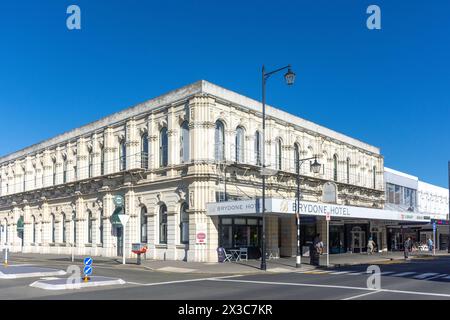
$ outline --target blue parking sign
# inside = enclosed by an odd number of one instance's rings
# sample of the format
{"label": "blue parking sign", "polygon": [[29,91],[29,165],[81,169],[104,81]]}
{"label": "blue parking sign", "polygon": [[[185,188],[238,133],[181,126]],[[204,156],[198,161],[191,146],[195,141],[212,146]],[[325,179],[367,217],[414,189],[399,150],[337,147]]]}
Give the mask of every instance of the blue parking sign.
{"label": "blue parking sign", "polygon": [[433,231],[436,231],[436,222],[434,222],[433,225]]}
{"label": "blue parking sign", "polygon": [[91,266],[93,262],[93,259],[90,257],[86,258],[84,260],[84,265],[87,266]]}
{"label": "blue parking sign", "polygon": [[92,268],[93,267],[89,266],[86,265],[83,270],[83,273],[87,276],[91,275],[92,273]]}

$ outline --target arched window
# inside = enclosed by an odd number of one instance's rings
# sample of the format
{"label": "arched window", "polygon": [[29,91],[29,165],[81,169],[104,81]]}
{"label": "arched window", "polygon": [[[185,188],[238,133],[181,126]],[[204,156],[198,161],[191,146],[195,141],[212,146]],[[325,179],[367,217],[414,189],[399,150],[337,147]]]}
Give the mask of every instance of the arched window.
{"label": "arched window", "polygon": [[167,128],[163,127],[160,131],[159,151],[160,155],[160,167],[166,167],[168,164],[168,139]]}
{"label": "arched window", "polygon": [[77,212],[73,211],[72,216],[73,232],[73,233],[72,237],[74,246],[76,246],[77,240],[77,234],[76,217],[76,213]]}
{"label": "arched window", "polygon": [[256,165],[259,166],[263,163],[261,163],[261,158],[262,140],[262,136],[260,132],[256,130],[254,142],[255,143],[254,147],[254,151],[255,155]]}
{"label": "arched window", "polygon": [[120,142],[119,151],[119,170],[121,171],[125,171],[126,169],[126,160],[127,156],[126,151],[126,146],[125,139],[124,139]]}
{"label": "arched window", "polygon": [[99,229],[100,239],[99,243],[102,244],[103,244],[103,210],[100,210],[99,215]]}
{"label": "arched window", "polygon": [[182,163],[186,163],[189,162],[190,158],[190,144],[189,129],[189,125],[188,121],[184,121],[181,126],[180,147],[180,158]]}
{"label": "arched window", "polygon": [[294,165],[295,171],[296,173],[300,173],[300,149],[298,143],[295,143],[294,146]]}
{"label": "arched window", "polygon": [[32,243],[36,243],[36,219],[33,215],[32,218]]}
{"label": "arched window", "polygon": [[67,157],[65,154],[63,157],[63,183],[66,183],[67,181]]}
{"label": "arched window", "polygon": [[55,222],[55,215],[53,214],[51,214],[51,241],[49,242],[54,243],[55,243],[55,233],[56,229]]}
{"label": "arched window", "polygon": [[53,159],[52,163],[53,177],[53,185],[56,185],[56,159]]}
{"label": "arched window", "polygon": [[184,244],[188,244],[189,242],[189,216],[187,212],[188,207],[186,203],[183,203],[181,207],[180,218],[180,242]]}
{"label": "arched window", "polygon": [[61,220],[62,228],[62,243],[65,243],[66,241],[66,217],[64,213],[62,215],[62,222]]}
{"label": "arched window", "polygon": [[224,154],[225,148],[225,143],[224,126],[223,122],[219,120],[216,121],[215,132],[215,160],[219,161],[225,159],[225,152]]}
{"label": "arched window", "polygon": [[333,180],[336,181],[338,180],[338,158],[336,154],[333,157]]}
{"label": "arched window", "polygon": [[236,132],[235,151],[236,162],[241,163],[245,162],[244,161],[244,153],[245,133],[245,129],[242,127],[237,127]]}
{"label": "arched window", "polygon": [[105,158],[104,150],[104,146],[101,146],[100,155],[100,174],[103,175],[105,174],[104,166]]}
{"label": "arched window", "polygon": [[141,243],[147,243],[148,239],[147,236],[147,209],[144,205],[141,209],[140,222],[140,239]]}
{"label": "arched window", "polygon": [[159,215],[159,243],[162,244],[167,244],[167,208],[165,204],[164,204],[160,206]]}
{"label": "arched window", "polygon": [[282,170],[282,142],[281,138],[277,138],[275,146],[275,169],[280,170]]}
{"label": "arched window", "polygon": [[149,167],[148,165],[149,159],[149,149],[148,134],[146,133],[144,133],[141,138],[141,168],[146,169],[150,168]]}
{"label": "arched window", "polygon": [[93,237],[93,216],[91,211],[89,209],[88,214],[87,226],[88,236],[88,243],[92,243]]}
{"label": "arched window", "polygon": [[376,166],[373,166],[373,189],[376,189]]}
{"label": "arched window", "polygon": [[346,167],[347,180],[347,184],[350,184],[350,158],[347,158]]}
{"label": "arched window", "polygon": [[92,150],[89,151],[88,160],[88,176],[89,178],[93,177],[93,169],[94,155]]}
{"label": "arched window", "polygon": [[8,234],[9,236],[8,229],[8,221],[5,217],[4,222],[4,228],[5,240],[5,244],[9,243],[8,242]]}

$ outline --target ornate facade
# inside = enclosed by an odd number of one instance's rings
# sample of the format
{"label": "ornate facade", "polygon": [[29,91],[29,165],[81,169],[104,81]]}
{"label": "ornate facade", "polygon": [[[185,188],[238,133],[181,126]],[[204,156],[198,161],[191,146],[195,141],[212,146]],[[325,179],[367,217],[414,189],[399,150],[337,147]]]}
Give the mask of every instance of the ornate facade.
{"label": "ornate facade", "polygon": [[[163,259],[184,259],[188,261],[217,261],[217,248],[219,244],[219,218],[206,216],[206,203],[234,199],[253,199],[261,196],[260,164],[262,145],[262,124],[261,103],[205,81],[200,81],[22,150],[0,158],[0,223],[3,227],[1,242],[9,244],[14,251],[68,254],[117,256],[123,252],[131,258],[131,243],[144,242],[150,247],[146,258]],[[383,158],[377,148],[271,107],[267,107],[265,144],[266,164],[275,173],[267,179],[267,197],[294,198],[296,193],[296,159],[315,157],[324,167],[318,175],[310,172],[308,163],[300,167],[303,200],[320,201],[324,182],[331,181],[338,187],[338,204],[381,208],[384,203]],[[270,217],[268,221],[269,246],[280,246],[279,233],[283,233],[283,254],[292,255],[295,243],[295,220]],[[125,198],[125,213],[130,216],[126,229],[124,247],[122,241],[122,231],[111,222],[115,207],[113,200],[118,194]],[[198,225],[206,225],[208,237],[205,244],[196,244],[196,229]]]}

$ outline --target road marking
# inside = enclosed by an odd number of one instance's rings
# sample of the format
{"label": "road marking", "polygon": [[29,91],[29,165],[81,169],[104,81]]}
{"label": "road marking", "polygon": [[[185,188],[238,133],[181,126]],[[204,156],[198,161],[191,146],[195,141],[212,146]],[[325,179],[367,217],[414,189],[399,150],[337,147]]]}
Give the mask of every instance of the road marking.
{"label": "road marking", "polygon": [[450,275],[443,278],[444,279],[450,279]]}
{"label": "road marking", "polygon": [[382,272],[381,275],[386,275],[393,274],[396,272],[392,271],[385,271],[387,272]]}
{"label": "road marking", "polygon": [[414,277],[412,278],[419,279],[424,279],[428,277],[431,277],[437,275],[437,273],[423,273],[425,274],[421,274]]}
{"label": "road marking", "polygon": [[348,273],[348,275],[360,275],[364,273],[361,272],[350,272],[352,273]]}
{"label": "road marking", "polygon": [[375,291],[362,294],[358,295],[343,299],[341,300],[350,300],[355,299],[366,296],[374,294],[381,292],[380,290],[375,290]]}
{"label": "road marking", "polygon": [[335,275],[346,274],[351,273],[348,271],[341,271],[339,272],[332,272],[331,274]]}
{"label": "road marking", "polygon": [[182,280],[178,280],[162,282],[148,283],[142,283],[132,282],[126,281],[126,283],[135,285],[150,286],[165,285],[170,284],[185,283],[202,281],[209,280],[218,280],[232,278],[236,277],[240,277],[243,275],[234,275],[230,276],[217,277],[203,278],[192,279]]}
{"label": "road marking", "polygon": [[395,274],[392,276],[399,277],[400,277],[412,275],[418,273],[416,272],[405,272],[401,273]]}
{"label": "road marking", "polygon": [[443,277],[448,275],[446,274],[439,274],[433,277],[425,279],[427,280],[430,280]]}
{"label": "road marking", "polygon": [[[210,278],[206,280],[212,281],[225,282],[249,283],[254,284],[279,285],[293,286],[306,287],[329,288],[344,289],[352,290],[369,291],[374,291],[366,287],[357,287],[334,285],[325,285],[317,284],[297,283],[275,282],[262,281],[240,280],[228,279]],[[391,289],[378,289],[377,292],[383,292],[394,293],[415,295],[434,296],[450,298],[450,294],[434,293],[430,292],[408,291],[399,290]]]}

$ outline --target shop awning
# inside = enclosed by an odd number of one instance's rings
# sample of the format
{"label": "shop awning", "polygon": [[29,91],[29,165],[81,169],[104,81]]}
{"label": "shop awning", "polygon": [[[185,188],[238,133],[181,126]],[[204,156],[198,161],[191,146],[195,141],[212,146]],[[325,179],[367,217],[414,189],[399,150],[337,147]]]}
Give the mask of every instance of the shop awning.
{"label": "shop awning", "polygon": [[[363,207],[349,206],[316,202],[310,202],[300,201],[300,214],[304,215],[324,217],[328,214],[333,218],[338,218],[384,220],[429,223],[431,218],[421,214]],[[261,199],[247,200],[207,203],[207,215],[211,216],[228,215],[244,215],[261,216],[262,200]],[[296,213],[297,204],[296,200],[290,199],[268,198],[265,203],[267,214],[287,215]]]}

